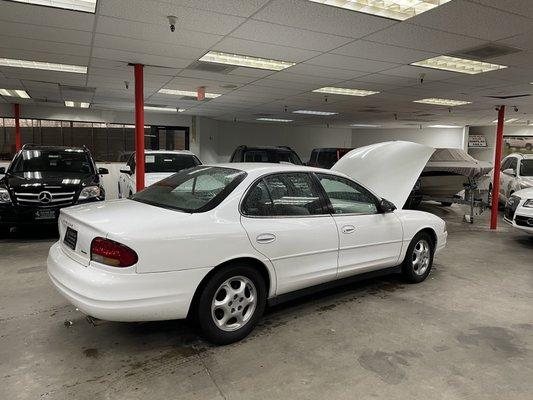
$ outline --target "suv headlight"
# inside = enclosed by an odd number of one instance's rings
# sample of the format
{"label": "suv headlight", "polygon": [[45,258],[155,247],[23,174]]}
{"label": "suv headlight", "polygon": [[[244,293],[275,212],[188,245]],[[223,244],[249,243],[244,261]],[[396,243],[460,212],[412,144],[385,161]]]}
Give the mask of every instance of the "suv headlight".
{"label": "suv headlight", "polygon": [[533,208],[533,199],[528,199],[523,205],[523,207],[532,208]]}
{"label": "suv headlight", "polygon": [[8,191],[6,190],[8,189],[0,188],[0,203],[11,203],[11,199]]}
{"label": "suv headlight", "polygon": [[100,187],[98,186],[90,186],[83,188],[79,195],[78,200],[86,200],[92,198],[99,197],[101,193]]}

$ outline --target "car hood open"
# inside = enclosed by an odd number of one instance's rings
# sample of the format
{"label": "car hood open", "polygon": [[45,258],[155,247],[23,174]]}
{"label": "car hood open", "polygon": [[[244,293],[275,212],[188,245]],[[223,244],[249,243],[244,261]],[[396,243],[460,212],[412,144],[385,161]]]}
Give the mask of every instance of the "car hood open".
{"label": "car hood open", "polygon": [[346,174],[380,196],[390,201],[399,209],[403,207],[421,173],[435,149],[431,147],[411,142],[401,141],[389,141],[362,147],[352,150],[338,161],[331,169]]}

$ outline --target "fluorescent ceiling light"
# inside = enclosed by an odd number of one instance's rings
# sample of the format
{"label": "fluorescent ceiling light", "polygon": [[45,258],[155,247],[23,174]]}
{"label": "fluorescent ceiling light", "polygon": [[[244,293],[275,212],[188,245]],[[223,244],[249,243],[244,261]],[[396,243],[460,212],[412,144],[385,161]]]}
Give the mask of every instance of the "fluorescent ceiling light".
{"label": "fluorescent ceiling light", "polygon": [[478,61],[447,56],[443,55],[413,63],[410,65],[455,72],[467,74],[478,74],[507,68],[507,66]]}
{"label": "fluorescent ceiling light", "polygon": [[10,0],[16,2],[34,5],[46,6],[50,7],[91,13],[95,13],[97,0]]}
{"label": "fluorescent ceiling light", "polygon": [[471,104],[471,102],[465,101],[456,100],[448,99],[432,98],[428,98],[426,99],[422,99],[413,101],[413,102],[418,103],[425,104],[438,105],[451,107],[468,104]]}
{"label": "fluorescent ceiling light", "polygon": [[0,89],[0,95],[9,97],[13,97],[26,98],[26,99],[31,98],[25,90],[13,89]]}
{"label": "fluorescent ceiling light", "polygon": [[296,63],[277,60],[266,59],[257,57],[248,56],[212,51],[210,51],[198,60],[200,61],[221,64],[225,64],[245,67],[270,70],[279,71],[295,65]]}
{"label": "fluorescent ceiling light", "polygon": [[451,0],[308,0],[310,1],[350,10],[379,16],[402,21],[442,5]]}
{"label": "fluorescent ceiling light", "polygon": [[329,116],[339,114],[336,112],[327,112],[323,111],[305,110],[295,110],[297,111],[293,111],[293,113],[300,114],[318,115],[325,116]]}
{"label": "fluorescent ceiling light", "polygon": [[160,106],[144,106],[144,110],[149,111],[158,111],[173,112],[177,112],[178,110],[174,107],[175,108]]}
{"label": "fluorescent ceiling light", "polygon": [[[515,122],[519,120],[518,118],[510,118],[512,119],[508,119],[503,122],[505,123],[511,123]],[[497,118],[496,120],[492,121],[492,123],[496,123],[498,122]]]}
{"label": "fluorescent ceiling light", "polygon": [[256,120],[260,121],[277,122],[285,122],[283,123],[293,122],[293,120],[289,119],[271,118],[257,118]]}
{"label": "fluorescent ceiling light", "polygon": [[349,126],[359,128],[374,128],[381,127],[381,125],[365,124],[352,124]]}
{"label": "fluorescent ceiling light", "polygon": [[333,87],[323,87],[318,89],[313,90],[313,92],[320,93],[334,94],[343,95],[356,96],[363,97],[379,93],[381,92],[356,89],[345,88]]}
{"label": "fluorescent ceiling light", "polygon": [[[178,90],[170,89],[160,89],[157,93],[171,95],[182,96],[197,97],[197,92],[191,91]],[[205,98],[215,98],[221,96],[221,94],[207,93],[205,93]]]}
{"label": "fluorescent ceiling light", "polygon": [[437,124],[435,125],[429,125],[428,128],[460,128],[460,126],[452,125],[443,125]]}
{"label": "fluorescent ceiling light", "polygon": [[17,68],[23,68],[54,71],[76,73],[87,74],[87,67],[85,66],[70,65],[64,64],[59,64],[44,62],[33,61],[12,59],[0,58],[0,66],[12,67]]}
{"label": "fluorescent ceiling light", "polygon": [[68,101],[65,101],[65,105],[66,107],[85,108],[89,108],[90,104],[89,102]]}
{"label": "fluorescent ceiling light", "polygon": [[185,112],[187,110],[183,108],[178,108],[177,111],[181,113],[181,112]]}

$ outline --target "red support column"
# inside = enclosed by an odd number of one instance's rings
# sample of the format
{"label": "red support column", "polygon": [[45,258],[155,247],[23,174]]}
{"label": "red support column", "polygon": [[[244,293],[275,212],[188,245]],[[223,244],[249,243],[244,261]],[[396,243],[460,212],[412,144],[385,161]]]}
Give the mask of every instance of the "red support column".
{"label": "red support column", "polygon": [[495,151],[494,167],[492,191],[492,201],[491,218],[490,229],[495,230],[497,227],[499,197],[500,181],[500,173],[502,154],[505,111],[505,106],[501,105],[498,112],[498,117],[496,138]]}
{"label": "red support column", "polygon": [[136,190],[139,191],[145,188],[145,163],[144,146],[145,148],[144,139],[144,94],[143,71],[143,64],[134,64],[135,90],[135,146],[136,172],[135,170],[136,178]]}
{"label": "red support column", "polygon": [[18,151],[22,148],[20,129],[20,108],[19,104],[14,104],[14,108],[15,126],[15,145],[16,151]]}

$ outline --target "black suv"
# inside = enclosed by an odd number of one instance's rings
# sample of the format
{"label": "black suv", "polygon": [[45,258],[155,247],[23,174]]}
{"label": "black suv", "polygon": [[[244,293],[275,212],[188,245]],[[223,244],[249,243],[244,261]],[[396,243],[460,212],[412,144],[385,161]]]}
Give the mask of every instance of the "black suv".
{"label": "black suv", "polygon": [[229,162],[254,162],[277,163],[291,163],[297,165],[303,165],[302,161],[294,150],[287,146],[262,146],[252,147],[243,145],[236,148],[231,157]]}
{"label": "black suv", "polygon": [[75,147],[25,145],[15,156],[8,168],[0,168],[0,175],[5,174],[0,180],[0,229],[7,230],[13,226],[56,223],[61,208],[80,203],[105,200],[105,194],[99,175],[108,174],[108,170],[104,168],[97,169],[88,149]]}

